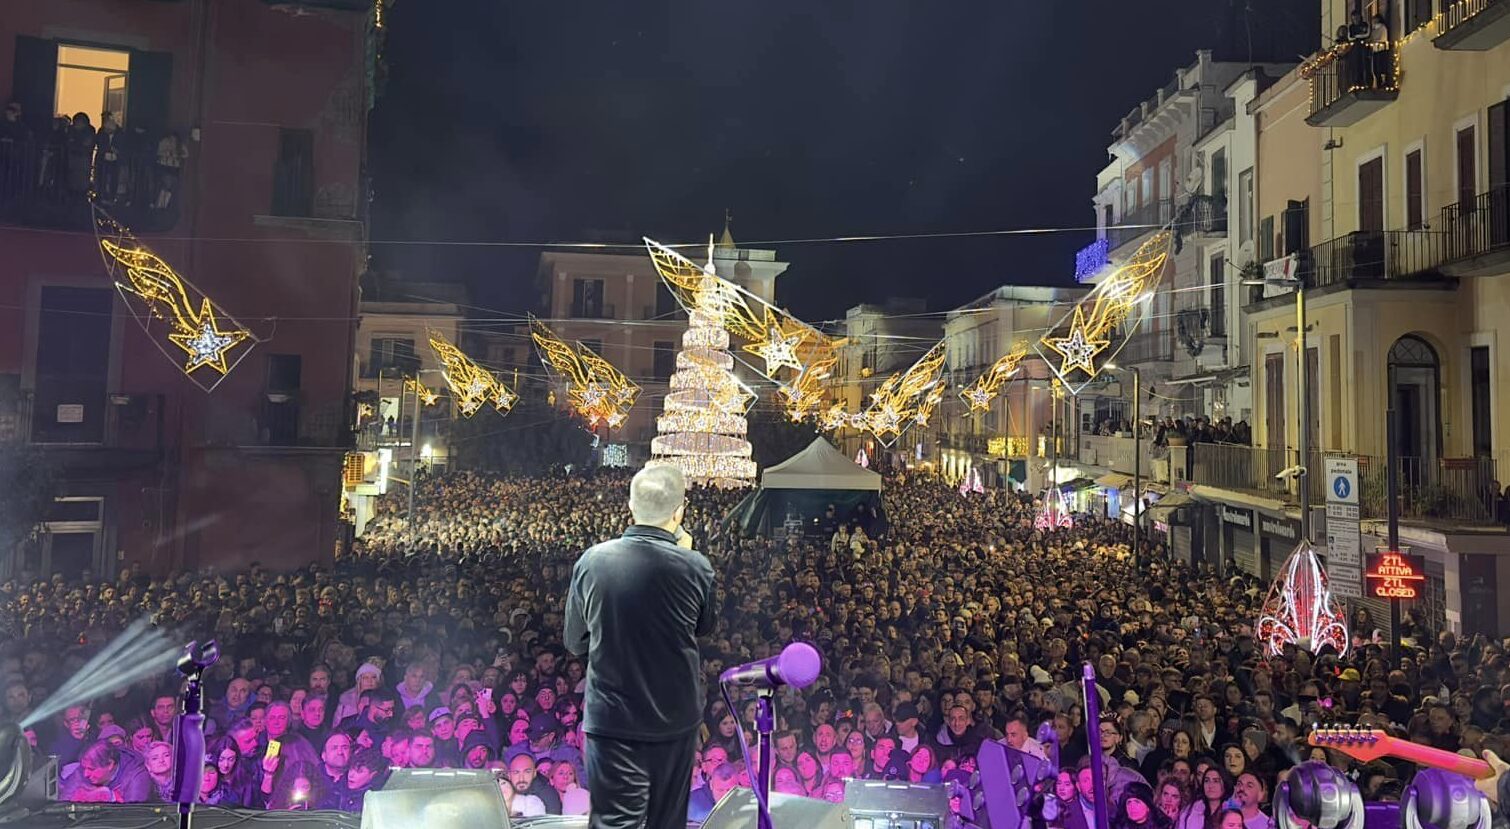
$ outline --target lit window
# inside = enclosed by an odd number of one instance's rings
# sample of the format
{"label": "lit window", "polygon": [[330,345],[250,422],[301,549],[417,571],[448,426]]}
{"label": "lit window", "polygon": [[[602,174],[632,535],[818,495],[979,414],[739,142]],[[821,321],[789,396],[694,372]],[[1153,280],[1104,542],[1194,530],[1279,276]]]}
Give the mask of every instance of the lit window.
{"label": "lit window", "polygon": [[114,113],[117,124],[124,125],[128,104],[128,84],[130,55],[127,51],[65,45],[59,44],[54,113],[69,116],[79,113],[88,115],[92,124],[98,128],[103,112]]}

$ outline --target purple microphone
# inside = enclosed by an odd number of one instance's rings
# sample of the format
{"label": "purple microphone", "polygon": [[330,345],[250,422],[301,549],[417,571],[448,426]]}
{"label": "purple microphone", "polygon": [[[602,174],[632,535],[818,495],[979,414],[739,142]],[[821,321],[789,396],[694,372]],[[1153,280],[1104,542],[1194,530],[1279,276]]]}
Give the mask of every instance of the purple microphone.
{"label": "purple microphone", "polygon": [[721,683],[757,687],[771,687],[788,686],[800,689],[812,684],[821,673],[822,661],[819,653],[812,645],[802,642],[794,642],[785,647],[778,655],[726,669],[720,677]]}

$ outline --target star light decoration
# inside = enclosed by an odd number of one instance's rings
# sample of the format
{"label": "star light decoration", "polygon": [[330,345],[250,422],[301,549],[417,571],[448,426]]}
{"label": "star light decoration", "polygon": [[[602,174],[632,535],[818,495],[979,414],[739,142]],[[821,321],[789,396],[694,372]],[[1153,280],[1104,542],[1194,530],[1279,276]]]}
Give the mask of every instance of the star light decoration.
{"label": "star light decoration", "polygon": [[1134,311],[1151,299],[1162,277],[1173,240],[1172,231],[1164,228],[1141,245],[1129,260],[1099,284],[1039,340],[1040,354],[1046,358],[1055,374],[1069,386],[1071,394],[1078,394],[1126,344],[1147,314],[1134,318]]}
{"label": "star light decoration", "polygon": [[[107,213],[95,205],[93,209],[96,238],[106,267],[123,300],[143,330],[164,353],[176,361],[157,337],[162,337],[183,352],[182,372],[206,392],[213,390],[258,341],[247,328],[220,309],[210,299]],[[158,323],[165,323],[167,331],[160,333]]]}
{"label": "star light decoration", "polygon": [[1261,609],[1255,636],[1271,657],[1281,655],[1285,646],[1292,644],[1318,653],[1324,645],[1331,645],[1340,656],[1347,653],[1350,641],[1342,606],[1331,593],[1328,577],[1312,544],[1304,538],[1285,561]]}
{"label": "star light decoration", "polygon": [[942,398],[941,382],[945,363],[946,349],[942,340],[932,347],[903,373],[890,376],[872,395],[872,403],[865,413],[865,428],[886,446],[890,446],[913,424],[925,425]]}
{"label": "star light decoration", "polygon": [[458,411],[467,418],[471,418],[485,406],[490,404],[501,414],[508,415],[517,399],[517,395],[506,387],[502,381],[476,363],[438,332],[429,332],[429,342],[431,349],[443,366],[443,375],[455,401]]}
{"label": "star light decoration", "polygon": [[795,423],[817,416],[826,398],[824,387],[838,362],[837,348],[843,341],[828,337],[809,325],[717,275],[712,256],[713,246],[710,238],[706,263],[701,266],[674,250],[649,238],[643,239],[659,275],[677,301],[689,314],[699,311],[740,342],[740,352],[759,358],[760,364],[751,367],[776,383],[788,415]]}
{"label": "star light decoration", "polygon": [[419,400],[424,406],[429,407],[436,405],[439,400],[439,394],[427,387],[415,377],[406,377],[404,380],[404,388],[409,391],[413,392]]}
{"label": "star light decoration", "polygon": [[580,342],[566,342],[541,321],[530,317],[531,336],[546,367],[568,381],[567,398],[570,406],[594,428],[602,424],[613,430],[624,423],[640,392],[641,388],[605,359]]}
{"label": "star light decoration", "polygon": [[1001,387],[1018,372],[1020,363],[1030,351],[1025,343],[1016,345],[1010,352],[1000,358],[980,377],[968,387],[960,392],[960,396],[968,406],[967,414],[987,411],[992,401],[999,395]]}

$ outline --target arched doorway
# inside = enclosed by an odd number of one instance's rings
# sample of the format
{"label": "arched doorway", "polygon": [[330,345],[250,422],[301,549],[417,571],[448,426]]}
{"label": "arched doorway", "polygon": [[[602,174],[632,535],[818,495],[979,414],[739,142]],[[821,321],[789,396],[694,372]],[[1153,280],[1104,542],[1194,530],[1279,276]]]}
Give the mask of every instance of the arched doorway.
{"label": "arched doorway", "polygon": [[1404,471],[1408,478],[1436,468],[1441,453],[1442,439],[1439,395],[1440,383],[1440,361],[1434,347],[1416,335],[1405,335],[1396,340],[1388,354],[1391,401],[1395,409],[1397,421],[1396,450],[1404,462]]}

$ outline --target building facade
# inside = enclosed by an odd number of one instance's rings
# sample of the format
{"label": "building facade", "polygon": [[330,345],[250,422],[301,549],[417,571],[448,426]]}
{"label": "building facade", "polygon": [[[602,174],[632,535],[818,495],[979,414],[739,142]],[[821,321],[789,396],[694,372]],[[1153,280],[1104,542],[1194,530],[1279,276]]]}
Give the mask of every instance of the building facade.
{"label": "building facade", "polygon": [[[941,327],[937,318],[926,316],[926,300],[907,298],[891,298],[880,304],[861,304],[846,310],[843,332],[844,341],[836,374],[836,402],[842,403],[847,412],[861,412],[871,404],[871,395],[890,375],[905,371],[940,338]],[[862,447],[873,457],[879,449],[874,440],[856,430],[844,428],[829,436],[848,457],[855,458]]]}
{"label": "building facade", "polygon": [[[374,26],[373,2],[228,0],[125,4],[103,0],[15,0],[0,19],[0,90],[21,106],[21,127],[8,127],[0,163],[0,403],[11,439],[35,446],[61,473],[61,493],[41,544],[8,565],[32,573],[111,573],[126,563],[157,571],[261,562],[289,566],[330,558],[337,544],[342,457],[350,441],[349,386],[364,247],[362,166]],[[210,394],[186,379],[182,354],[172,357],[140,326],[112,286],[96,244],[87,196],[90,191],[123,224],[260,339]],[[72,132],[54,143],[55,117],[76,115]],[[120,129],[92,141],[107,112]]]}
{"label": "building facade", "polygon": [[[1430,627],[1494,634],[1510,619],[1510,547],[1500,489],[1510,425],[1499,398],[1510,353],[1510,198],[1510,20],[1499,3],[1383,0],[1363,4],[1366,16],[1379,15],[1389,30],[1388,48],[1374,50],[1352,39],[1344,26],[1355,6],[1337,0],[1320,2],[1324,42],[1338,41],[1260,94],[1250,107],[1257,120],[1258,255],[1272,275],[1298,276],[1305,283],[1306,329],[1301,350],[1295,292],[1273,285],[1246,297],[1244,331],[1255,412],[1254,448],[1193,446],[1189,469],[1195,492],[1225,511],[1208,533],[1213,555],[1268,577],[1293,543],[1293,534],[1265,532],[1265,520],[1299,519],[1297,484],[1273,478],[1279,470],[1300,462],[1308,469],[1311,504],[1319,506],[1327,495],[1321,473],[1327,457],[1353,458],[1359,467],[1364,554],[1384,543],[1387,454],[1398,456],[1402,543],[1425,557],[1427,582],[1413,608]],[[1367,597],[1354,601],[1372,608],[1375,620],[1389,618],[1385,605]],[[1325,517],[1318,508],[1313,537],[1325,544]],[[1397,426],[1393,447],[1387,439],[1387,413],[1393,409]],[[1304,428],[1311,456],[1297,456]],[[1300,388],[1301,358],[1309,380]],[[1302,424],[1302,394],[1310,414]]]}

